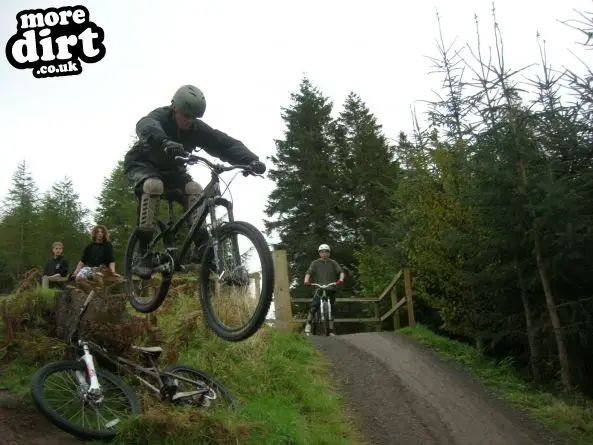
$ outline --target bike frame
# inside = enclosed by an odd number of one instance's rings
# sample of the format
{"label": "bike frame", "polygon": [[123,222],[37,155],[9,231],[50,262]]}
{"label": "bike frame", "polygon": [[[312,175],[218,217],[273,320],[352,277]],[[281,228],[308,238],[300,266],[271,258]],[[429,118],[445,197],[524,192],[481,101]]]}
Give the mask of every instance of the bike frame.
{"label": "bike frame", "polygon": [[[199,382],[167,372],[161,372],[158,367],[155,360],[150,356],[151,367],[145,367],[118,355],[111,355],[102,347],[90,341],[78,337],[78,331],[82,317],[86,311],[90,302],[95,295],[95,291],[91,290],[83,304],[76,320],[74,327],[70,336],[71,343],[78,346],[78,350],[83,352],[78,359],[84,363],[90,382],[89,392],[95,395],[102,395],[101,387],[96,375],[96,368],[93,353],[105,359],[118,368],[117,370],[123,369],[145,386],[150,389],[159,400],[164,400],[164,395],[162,391],[165,386],[162,377],[166,377],[195,384]],[[174,400],[184,397],[191,397],[202,394],[209,399],[215,399],[217,394],[209,389],[181,393],[177,393],[170,400]],[[130,372],[129,368],[146,376],[152,377],[157,382],[158,386],[154,385],[145,379],[135,374]],[[84,385],[85,381],[79,382]],[[203,393],[209,393],[212,392],[212,395]]]}
{"label": "bike frame", "polygon": [[[221,206],[226,207],[229,221],[234,221],[233,204],[228,200],[221,196],[219,175],[223,172],[235,169],[243,169],[249,171],[250,166],[246,165],[238,165],[227,167],[212,163],[206,159],[195,155],[189,155],[188,157],[176,156],[175,159],[187,162],[189,164],[200,162],[205,164],[211,168],[211,179],[207,186],[203,189],[198,198],[180,217],[175,223],[173,221],[172,203],[170,199],[168,211],[169,220],[165,230],[162,231],[149,243],[147,251],[152,250],[153,246],[164,237],[167,240],[171,240],[185,222],[189,219],[191,214],[201,208],[189,230],[188,234],[178,252],[177,261],[181,262],[187,253],[194,237],[197,231],[202,225],[209,214],[213,228],[216,224],[215,206]],[[239,248],[237,239],[232,239],[234,255],[238,256]],[[217,241],[214,236],[214,244],[215,264],[218,263]],[[240,262],[240,258],[234,258],[235,261]]]}
{"label": "bike frame", "polygon": [[325,289],[335,286],[335,283],[331,283],[324,285],[320,285],[316,283],[312,283],[311,285],[316,287],[319,289],[317,292],[321,291],[320,300],[320,320],[323,321],[325,313],[324,310],[324,303],[327,303],[328,311],[328,316],[327,320],[330,321],[332,320],[332,310],[330,302]]}

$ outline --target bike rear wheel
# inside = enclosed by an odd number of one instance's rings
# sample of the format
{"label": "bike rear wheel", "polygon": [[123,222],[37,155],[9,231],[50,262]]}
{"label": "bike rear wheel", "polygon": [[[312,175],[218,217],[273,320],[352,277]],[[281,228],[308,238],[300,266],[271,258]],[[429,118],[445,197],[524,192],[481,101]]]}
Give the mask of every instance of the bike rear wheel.
{"label": "bike rear wheel", "polygon": [[[209,395],[207,406],[227,406],[234,409],[238,403],[236,399],[232,394],[229,389],[213,376],[199,369],[182,364],[174,364],[166,367],[164,372],[172,374],[176,377],[183,377],[195,381],[195,384],[178,379],[178,387],[177,392],[185,392],[194,391],[206,388],[210,389],[214,394],[214,398]],[[196,402],[191,398],[180,403],[195,404],[206,408],[205,400],[201,400]]]}
{"label": "bike rear wheel", "polygon": [[[117,376],[101,368],[96,368],[97,377],[102,388],[104,400],[96,403],[90,398],[83,398],[84,392],[79,378],[89,383],[86,368],[83,363],[73,360],[67,360],[48,364],[38,370],[34,375],[32,379],[31,393],[34,403],[41,413],[53,424],[59,428],[75,436],[85,440],[102,440],[114,438],[117,432],[117,427],[122,421],[129,417],[140,413],[141,409],[140,404],[132,389]],[[71,403],[57,402],[56,398],[60,391],[71,389],[69,397]],[[82,425],[75,423],[74,418],[81,409],[83,413],[81,417]],[[115,404],[101,415],[98,410],[111,402]],[[60,413],[62,409],[73,414]],[[85,426],[85,419],[90,419],[89,424]],[[57,373],[63,373],[62,377],[57,377]],[[102,426],[91,427],[91,423]],[[50,384],[55,380],[55,388]],[[123,403],[125,408],[118,409]]]}
{"label": "bike rear wheel", "polygon": [[[170,286],[173,272],[161,273],[160,283],[158,279],[153,276],[150,280],[141,279],[133,274],[133,266],[137,260],[135,249],[137,243],[139,242],[138,229],[136,228],[131,234],[129,238],[125,253],[124,264],[124,281],[125,291],[130,300],[132,307],[137,311],[143,313],[149,313],[154,311],[161,306],[168,293]],[[154,236],[156,237],[158,233],[164,230],[160,223],[156,225]],[[165,247],[173,247],[168,245],[162,240]],[[137,291],[136,285],[139,286]]]}
{"label": "bike rear wheel", "polygon": [[[271,304],[274,284],[274,271],[272,257],[266,241],[257,228],[246,222],[234,221],[224,224],[216,229],[205,252],[200,273],[200,299],[207,324],[218,336],[228,341],[241,341],[251,336],[259,329],[266,319]],[[255,281],[255,297],[260,297],[252,315],[248,318],[245,314],[253,305],[254,298],[250,296],[252,280],[245,270],[245,266],[235,265],[235,256],[239,256],[242,263],[244,256],[234,250],[238,247],[237,235],[242,235],[253,245],[261,266],[259,285]],[[237,327],[230,327],[217,313],[218,309],[229,312],[235,308],[237,312],[225,317],[228,321],[249,318]],[[225,292],[234,286],[239,287],[238,282],[242,285],[243,293],[237,291],[238,295],[224,299]],[[223,242],[229,240],[232,247],[226,250],[222,248]],[[234,264],[226,271],[225,261],[229,261]],[[218,264],[215,264],[215,245],[217,250]],[[224,290],[220,289],[228,284]]]}

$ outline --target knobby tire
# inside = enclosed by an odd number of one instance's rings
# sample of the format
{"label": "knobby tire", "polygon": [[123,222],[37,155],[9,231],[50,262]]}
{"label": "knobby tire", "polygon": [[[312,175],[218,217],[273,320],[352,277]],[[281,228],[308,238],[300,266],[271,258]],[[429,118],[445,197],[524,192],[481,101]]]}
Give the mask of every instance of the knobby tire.
{"label": "knobby tire", "polygon": [[235,408],[238,403],[237,399],[232,394],[228,388],[213,376],[200,369],[182,364],[173,364],[166,367],[164,371],[169,373],[184,372],[193,373],[197,375],[209,385],[220,392],[227,400],[230,404],[232,408]]}
{"label": "knobby tire", "polygon": [[[125,253],[124,266],[124,279],[126,295],[129,297],[130,303],[135,310],[141,313],[149,313],[153,312],[160,307],[168,294],[172,278],[172,274],[168,276],[161,275],[162,280],[158,290],[153,298],[144,302],[137,299],[134,287],[134,275],[132,269],[132,261],[136,242],[138,238],[138,229],[136,228],[131,234],[129,238]],[[164,229],[157,224],[155,232],[155,236]]]}
{"label": "knobby tire", "polygon": [[[115,438],[116,431],[110,430],[91,430],[77,425],[70,422],[54,410],[45,398],[44,391],[44,385],[46,378],[54,372],[63,370],[82,371],[86,374],[86,368],[84,364],[75,360],[67,360],[50,363],[37,370],[32,379],[31,391],[31,395],[35,405],[40,412],[44,415],[46,419],[57,427],[71,434],[84,440],[103,440]],[[96,372],[99,379],[106,380],[110,382],[120,390],[126,396],[132,410],[131,416],[141,413],[141,406],[133,390],[122,380],[117,376],[106,370],[101,368],[96,368]]]}
{"label": "knobby tire", "polygon": [[274,269],[272,257],[265,239],[259,230],[249,223],[241,221],[233,221],[223,225],[217,230],[216,237],[220,239],[236,235],[242,235],[248,238],[254,245],[260,259],[261,267],[261,290],[260,299],[256,310],[248,323],[240,328],[232,329],[226,326],[219,321],[212,305],[210,283],[210,268],[206,266],[214,263],[214,252],[211,239],[209,246],[204,253],[200,275],[200,299],[206,322],[215,333],[224,340],[233,342],[245,340],[255,334],[265,321],[272,301],[274,282]]}

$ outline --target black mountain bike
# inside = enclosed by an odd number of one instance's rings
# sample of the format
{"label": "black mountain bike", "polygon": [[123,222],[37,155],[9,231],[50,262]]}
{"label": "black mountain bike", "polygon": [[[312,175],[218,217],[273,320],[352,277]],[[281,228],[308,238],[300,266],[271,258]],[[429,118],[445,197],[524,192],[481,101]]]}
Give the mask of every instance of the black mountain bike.
{"label": "black mountain bike", "polygon": [[214,405],[223,405],[234,409],[237,401],[226,387],[212,376],[199,369],[180,364],[169,365],[162,372],[156,363],[163,350],[159,347],[148,347],[132,346],[138,352],[142,365],[109,352],[104,348],[80,337],[78,333],[81,319],[96,291],[91,290],[80,310],[69,336],[70,341],[76,348],[77,359],[52,362],[39,369],[32,378],[31,394],[36,408],[55,426],[83,440],[108,440],[114,438],[123,421],[141,412],[141,405],[133,389],[117,375],[122,371],[150,390],[153,396],[166,403],[207,408]]}
{"label": "black mountain bike", "polygon": [[[125,253],[124,275],[125,289],[133,307],[138,311],[144,313],[152,312],[161,306],[168,293],[174,271],[184,270],[183,263],[198,230],[210,215],[209,240],[203,254],[199,275],[201,305],[208,325],[220,337],[228,341],[241,341],[253,335],[265,321],[271,303],[274,284],[274,272],[272,256],[265,239],[258,229],[249,223],[234,220],[232,203],[221,196],[219,180],[220,173],[240,168],[244,176],[252,175],[257,176],[248,165],[225,166],[213,163],[201,157],[191,154],[186,157],[176,155],[175,159],[189,164],[202,163],[211,169],[211,180],[195,202],[189,206],[175,223],[173,213],[174,191],[166,191],[163,197],[168,202],[168,223],[157,220],[154,235],[144,255],[151,258],[154,273],[160,273],[161,279],[157,291],[144,299],[135,288],[135,281],[143,289],[146,282],[154,290],[154,280],[141,280],[132,274],[133,265],[141,258],[136,247],[138,240],[138,228],[131,233]],[[251,295],[253,280],[246,267],[242,263],[250,253],[240,254],[238,239],[240,235],[246,238],[253,246],[261,265],[261,280],[254,286],[259,295]],[[194,211],[198,213],[179,249],[176,248],[175,237]],[[230,321],[244,320],[238,327],[229,326],[216,312],[219,308],[226,314],[238,311],[227,317]],[[219,222],[216,217],[216,207],[226,208],[228,221]],[[245,314],[250,309],[254,311],[250,317]],[[238,295],[231,295],[233,290],[237,290]]]}

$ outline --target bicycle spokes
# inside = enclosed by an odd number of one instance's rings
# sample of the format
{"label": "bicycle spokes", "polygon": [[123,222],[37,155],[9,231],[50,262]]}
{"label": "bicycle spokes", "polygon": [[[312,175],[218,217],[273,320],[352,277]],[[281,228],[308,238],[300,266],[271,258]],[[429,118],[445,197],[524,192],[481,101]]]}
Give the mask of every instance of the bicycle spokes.
{"label": "bicycle spokes", "polygon": [[214,251],[214,257],[212,264],[202,266],[211,268],[210,290],[213,309],[217,318],[226,326],[233,329],[243,326],[249,321],[254,314],[259,302],[261,291],[259,272],[262,268],[255,247],[250,239],[241,235],[233,234],[223,239],[217,239],[213,245]]}
{"label": "bicycle spokes", "polygon": [[64,369],[63,372],[56,372],[48,376],[44,386],[44,392],[46,400],[51,406],[53,410],[73,424],[78,424],[84,428],[100,430],[113,428],[129,415],[128,401],[125,394],[121,394],[118,388],[105,379],[101,381],[101,390],[97,392],[91,391],[85,372]]}

